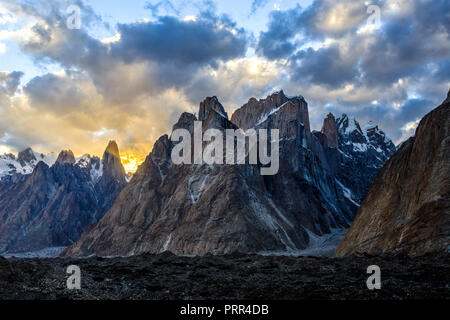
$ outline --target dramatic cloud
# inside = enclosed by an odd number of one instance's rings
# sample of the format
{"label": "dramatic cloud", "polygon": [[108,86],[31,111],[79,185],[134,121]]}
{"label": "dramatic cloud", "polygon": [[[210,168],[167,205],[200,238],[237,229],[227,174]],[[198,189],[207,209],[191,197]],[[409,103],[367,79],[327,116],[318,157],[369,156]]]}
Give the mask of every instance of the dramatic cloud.
{"label": "dramatic cloud", "polygon": [[139,23],[128,25],[119,24],[118,29],[122,39],[111,46],[112,55],[120,58],[127,63],[146,60],[155,61],[162,63],[174,63],[181,67],[194,64],[202,65],[209,64],[216,64],[217,60],[226,60],[241,56],[245,53],[247,42],[245,32],[241,29],[234,29],[232,25],[226,24],[221,20],[200,19],[193,21],[182,21],[172,17],[162,17],[157,22]]}
{"label": "dramatic cloud", "polygon": [[[335,1],[331,0],[316,0],[308,7],[304,9],[298,5],[293,9],[282,11],[273,11],[270,16],[270,20],[267,31],[261,32],[257,48],[259,53],[271,59],[284,58],[288,56],[309,41],[314,40],[323,40],[329,38],[339,38],[347,34],[354,34],[363,24],[367,19],[367,7],[362,1],[354,0]],[[377,4],[377,1],[373,1],[372,4]]]}
{"label": "dramatic cloud", "polygon": [[[196,112],[200,101],[207,96],[217,95],[229,113],[253,97],[261,98],[280,88],[290,95],[302,94],[309,102],[312,128],[319,129],[326,112],[353,115],[362,122],[373,120],[398,143],[412,134],[419,119],[442,101],[450,86],[450,3],[444,0],[430,1],[395,0],[390,1],[316,0],[308,6],[293,5],[284,10],[274,10],[269,14],[266,28],[253,34],[234,21],[232,17],[219,13],[213,1],[199,1],[189,6],[196,14],[184,11],[179,1],[164,0],[147,2],[146,7],[151,18],[110,25],[83,1],[3,0],[0,9],[0,26],[0,41],[12,42],[39,67],[48,67],[52,70],[27,77],[27,83],[21,83],[24,75],[21,71],[0,72],[0,147],[16,151],[30,145],[43,152],[71,148],[77,154],[85,152],[100,154],[109,139],[117,139],[122,151],[145,157],[158,137],[168,132],[182,111]],[[69,4],[78,5],[83,13],[81,29],[69,29],[66,22],[69,14],[66,10]],[[256,11],[269,3],[264,0],[254,0],[251,5],[250,20]],[[379,12],[380,24],[373,24]],[[8,46],[2,56],[10,53]]]}
{"label": "dramatic cloud", "polygon": [[292,41],[296,33],[299,28],[301,12],[301,7],[297,6],[295,9],[284,11],[273,11],[270,16],[270,21],[268,31],[260,33],[259,41],[257,45],[257,52],[269,59],[285,58],[292,54],[297,46],[297,44]]}
{"label": "dramatic cloud", "polygon": [[[228,61],[243,57],[247,49],[247,33],[226,16],[216,16],[209,12],[194,20],[183,20],[173,17],[160,17],[153,21],[117,25],[117,37],[104,42],[89,35],[88,28],[92,23],[99,23],[95,14],[80,2],[76,3],[88,12],[87,23],[81,30],[69,30],[66,25],[67,16],[61,2],[40,2],[39,6],[30,5],[12,6],[12,11],[33,18],[35,23],[27,30],[28,35],[19,43],[23,51],[31,56],[39,64],[53,63],[61,66],[63,71],[35,77],[23,87],[22,106],[8,108],[4,119],[12,119],[22,107],[27,109],[27,115],[33,115],[37,119],[45,117],[44,121],[28,125],[20,120],[20,128],[5,120],[2,126],[9,135],[8,144],[16,150],[24,144],[43,145],[48,141],[46,148],[71,147],[74,151],[99,153],[107,139],[118,139],[122,150],[138,153],[143,156],[149,152],[153,143],[161,134],[166,133],[183,111],[196,111],[200,96],[193,83],[199,81],[200,74],[215,73]],[[16,90],[18,74],[11,74],[4,80],[4,90]],[[36,130],[40,131],[36,139],[26,134],[27,130]],[[19,137],[22,142],[20,146],[12,143],[13,137]],[[80,144],[86,141],[94,142],[87,145]],[[218,91],[212,88],[211,95]]]}
{"label": "dramatic cloud", "polygon": [[210,68],[206,69],[202,72],[195,75],[189,87],[186,89],[193,104],[203,100],[205,96],[217,96],[227,110],[230,116],[233,110],[239,107],[246,102],[251,97],[260,97],[269,92],[276,90],[273,85],[280,82],[284,74],[279,71],[283,68],[279,63],[256,58],[241,58],[225,62],[220,63],[216,69]]}
{"label": "dramatic cloud", "polygon": [[[378,5],[380,22],[379,29],[373,22],[374,11],[361,1],[323,1],[317,0],[305,10],[298,6],[290,10],[276,11],[271,14],[268,30],[261,33],[257,46],[258,54],[269,59],[285,59],[288,78],[284,87],[293,89],[300,88],[312,107],[318,109],[311,111],[313,115],[332,109],[357,115],[363,119],[370,117],[381,121],[384,129],[396,139],[406,136],[402,132],[407,124],[415,120],[440,103],[450,84],[449,60],[450,56],[450,3],[446,1],[380,1],[370,3]],[[313,119],[313,123],[320,124],[320,119]]]}
{"label": "dramatic cloud", "polygon": [[103,42],[92,37],[84,30],[68,30],[63,22],[67,19],[63,16],[49,18],[45,17],[41,23],[37,23],[32,29],[33,35],[30,40],[22,43],[23,50],[39,61],[52,61],[60,64],[66,69],[83,70],[92,78],[99,91],[112,102],[129,101],[142,94],[157,93],[171,88],[182,89],[188,85],[193,75],[206,67],[216,68],[219,62],[244,56],[247,48],[247,36],[244,30],[236,28],[235,24],[226,16],[219,17],[207,14],[194,21],[185,21],[172,17],[162,17],[155,21],[129,24],[119,24],[117,41]]}
{"label": "dramatic cloud", "polygon": [[338,44],[334,44],[327,47],[316,50],[310,48],[301,51],[291,58],[295,61],[301,61],[298,65],[293,66],[292,71],[292,80],[297,81],[333,86],[340,86],[347,83],[355,81],[358,76],[358,67],[353,60],[343,53],[343,51]]}
{"label": "dramatic cloud", "polygon": [[70,148],[77,154],[88,152],[92,154],[101,154],[109,139],[117,139],[122,152],[128,152],[143,157],[149,152],[154,141],[160,136],[182,111],[186,110],[191,111],[191,106],[184,96],[172,90],[165,91],[158,95],[146,96],[136,99],[128,108],[124,105],[107,105],[102,95],[97,92],[95,86],[89,78],[81,74],[67,74],[63,72],[34,78],[24,88],[23,93],[16,92],[14,97],[8,95],[2,101],[0,124],[0,145],[8,145],[16,151],[20,150],[29,145],[43,151],[59,150],[63,148]]}

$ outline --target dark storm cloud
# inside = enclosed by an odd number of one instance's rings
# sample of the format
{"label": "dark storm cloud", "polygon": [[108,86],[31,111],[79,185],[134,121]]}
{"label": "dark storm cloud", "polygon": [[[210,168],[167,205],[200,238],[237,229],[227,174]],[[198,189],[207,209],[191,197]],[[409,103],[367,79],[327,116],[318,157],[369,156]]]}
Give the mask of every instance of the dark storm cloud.
{"label": "dark storm cloud", "polygon": [[[127,105],[144,95],[159,94],[165,90],[174,88],[182,91],[189,86],[194,74],[206,68],[217,68],[220,62],[244,56],[249,42],[247,33],[226,15],[215,16],[213,3],[204,0],[203,13],[194,21],[185,21],[175,17],[165,16],[151,22],[143,22],[116,25],[120,38],[117,42],[106,43],[90,36],[87,29],[71,30],[67,28],[64,8],[55,4],[55,8],[48,10],[46,14],[41,10],[26,8],[27,14],[33,14],[40,19],[33,28],[34,37],[29,41],[21,44],[23,51],[27,53],[38,63],[46,64],[47,62],[58,63],[66,70],[82,71],[91,78],[98,92],[103,95],[107,103]],[[45,87],[45,81],[50,81],[49,86],[53,85],[50,76],[39,79],[40,86]],[[39,97],[32,89],[37,83],[27,89],[32,97]]]}
{"label": "dark storm cloud", "polygon": [[[226,20],[224,26],[217,27],[215,20],[201,19],[197,21],[182,21],[173,17],[162,17],[156,22],[129,24],[118,25],[118,29],[122,40],[112,46],[112,55],[118,57],[129,63],[138,60],[150,60],[164,63],[173,62],[183,65],[196,64],[210,64],[218,59],[225,60],[232,59],[245,54],[247,43],[245,32],[237,29],[234,34],[229,28],[229,24]],[[223,21],[216,22],[224,23]]]}
{"label": "dark storm cloud", "polygon": [[[363,2],[355,0],[334,1],[326,0],[316,0],[311,5],[304,9],[298,5],[294,8],[283,11],[272,11],[269,18],[268,30],[260,33],[260,37],[257,46],[257,51],[262,55],[270,59],[283,58],[287,57],[298,47],[304,43],[311,40],[322,40],[326,37],[341,37],[347,34],[355,33],[363,21],[368,18],[367,11],[367,7]],[[372,1],[372,4],[376,4],[380,1]]]}
{"label": "dark storm cloud", "polygon": [[425,65],[431,62],[438,63],[450,57],[450,2],[439,0],[437,1],[420,1],[414,2],[411,15],[384,21],[384,26],[377,34],[376,40],[367,50],[361,60],[361,66],[367,81],[371,83],[383,83],[387,84],[401,77],[427,73]]}
{"label": "dark storm cloud", "polygon": [[[86,30],[70,30],[66,28],[64,15],[50,18],[44,17],[48,24],[38,23],[33,27],[34,40],[22,44],[23,50],[31,55],[38,62],[45,62],[49,61],[59,63],[66,69],[73,68],[86,71],[98,86],[100,91],[107,93],[111,91],[108,86],[112,83],[117,84],[111,77],[111,70],[124,65],[139,63],[148,63],[140,67],[142,72],[147,72],[148,82],[152,83],[151,87],[156,89],[173,87],[180,88],[188,82],[191,74],[204,66],[216,67],[219,61],[224,61],[245,55],[248,38],[246,32],[242,29],[237,28],[235,23],[227,16],[216,16],[208,11],[195,21],[184,21],[174,17],[160,17],[157,21],[128,24],[121,24],[117,26],[120,37],[119,41],[109,44],[104,43],[90,36]],[[149,88],[143,84],[139,86],[146,90]]]}
{"label": "dark storm cloud", "polygon": [[[271,14],[267,32],[261,32],[257,48],[258,53],[270,59],[286,58],[290,61],[291,71],[295,80],[307,80],[317,84],[344,85],[350,80],[364,77],[364,82],[371,85],[389,85],[404,76],[423,74],[426,64],[430,62],[439,62],[450,58],[450,40],[450,3],[445,0],[412,2],[411,14],[405,15],[395,15],[380,11],[382,28],[371,35],[357,34],[357,30],[363,27],[368,16],[365,5],[361,2],[349,1],[316,1],[303,11],[300,7],[284,11],[276,11]],[[324,37],[330,37],[340,44],[331,48],[308,49],[298,52],[300,46],[308,41],[322,41]],[[344,52],[344,46],[352,49]],[[338,72],[334,75],[323,74]],[[339,20],[340,14],[345,16]],[[342,81],[338,79],[342,73]]]}
{"label": "dark storm cloud", "polygon": [[294,51],[297,45],[291,41],[297,32],[299,25],[302,10],[300,6],[298,6],[294,9],[283,11],[272,11],[270,15],[270,20],[267,32],[261,32],[257,47],[257,53],[270,59],[275,59],[289,57]]}
{"label": "dark storm cloud", "polygon": [[[23,48],[37,58],[49,58],[65,65],[77,65],[92,66],[106,59],[119,59],[126,63],[132,62],[136,60],[149,60],[159,63],[174,62],[182,65],[197,64],[212,64],[216,59],[226,60],[244,55],[247,47],[247,35],[245,31],[236,27],[235,23],[226,15],[220,17],[207,10],[195,21],[185,21],[169,16],[159,17],[157,21],[126,24],[120,24],[116,27],[121,36],[120,40],[109,47],[88,35],[86,30],[70,30],[66,28],[66,16],[62,6],[58,3],[52,5],[48,2],[44,2],[46,10],[37,8],[34,3],[21,6],[22,11],[43,19],[46,24],[38,23],[33,27],[33,31],[38,40],[23,44]],[[87,27],[97,17],[90,7],[84,6],[81,1],[74,1],[82,10],[82,17],[90,22],[85,25],[83,20],[82,26]],[[171,2],[161,1],[157,6]]]}
{"label": "dark storm cloud", "polygon": [[316,50],[310,48],[301,51],[291,58],[293,62],[298,63],[292,70],[292,79],[295,81],[306,81],[313,83],[335,87],[355,80],[358,75],[357,67],[352,60],[345,60],[337,44]]}
{"label": "dark storm cloud", "polygon": [[[380,123],[380,127],[395,139],[403,135],[402,127],[422,116],[442,101],[450,83],[450,3],[446,1],[403,1],[397,11],[389,9],[387,1],[370,1],[381,6],[381,29],[370,32],[358,32],[364,26],[369,15],[363,1],[349,0],[315,0],[310,7],[271,12],[267,29],[260,33],[254,45],[258,57],[244,58],[248,47],[253,46],[252,36],[225,15],[218,16],[214,2],[206,0],[201,3],[196,21],[185,21],[176,17],[159,15],[178,13],[170,1],[161,1],[147,6],[155,19],[151,21],[116,25],[121,39],[108,43],[92,37],[89,29],[91,25],[104,23],[90,8],[80,1],[74,2],[82,7],[83,21],[81,30],[69,30],[66,26],[66,1],[28,1],[16,8],[39,19],[33,28],[33,37],[21,44],[22,50],[40,63],[59,63],[66,72],[66,76],[49,75],[34,78],[24,89],[31,106],[59,115],[81,107],[86,101],[95,100],[94,109],[116,107],[105,121],[105,128],[115,128],[129,120],[126,115],[139,115],[150,109],[155,114],[146,122],[151,123],[174,110],[170,116],[171,122],[182,109],[187,110],[208,95],[218,95],[228,106],[244,102],[251,96],[262,97],[275,88],[283,88],[296,94],[303,94],[309,103],[313,122],[327,113],[325,109],[356,116],[362,122],[370,119]],[[3,95],[16,90],[20,77],[10,75],[10,85],[3,84]],[[250,60],[263,62],[269,66],[265,72],[251,65]],[[252,9],[264,5],[265,0],[254,0]],[[119,108],[126,114],[121,118],[115,117]],[[80,116],[79,123],[90,122]],[[78,76],[72,77],[69,72],[79,72]],[[88,117],[98,113],[87,112]],[[66,123],[76,123],[71,118]]]}
{"label": "dark storm cloud", "polygon": [[272,12],[266,31],[260,33],[256,53],[269,59],[286,59],[287,85],[292,88],[302,88],[312,108],[335,110],[338,114],[345,112],[363,120],[374,120],[395,139],[404,137],[405,131],[401,129],[408,123],[414,122],[433,108],[440,104],[449,88],[450,80],[450,2],[442,0],[432,1],[403,1],[396,4],[388,1],[370,1],[380,7],[381,28],[372,31],[367,24],[368,19],[367,6],[361,1],[339,1],[317,0],[305,9],[298,7],[289,10]]}
{"label": "dark storm cloud", "polygon": [[[244,57],[249,43],[248,34],[226,15],[217,16],[213,2],[207,0],[198,3],[201,12],[194,21],[186,21],[181,18],[161,16],[152,21],[117,25],[118,36],[101,40],[93,37],[94,24],[103,24],[94,14],[89,19],[89,9],[82,2],[50,1],[28,1],[22,6],[20,2],[6,0],[9,9],[16,15],[34,22],[32,29],[26,28],[26,36],[17,40],[23,52],[29,55],[37,64],[59,66],[64,70],[35,77],[24,86],[22,95],[12,100],[9,93],[17,88],[19,74],[11,74],[8,79],[0,79],[0,104],[11,108],[0,108],[0,143],[5,143],[15,150],[20,146],[39,145],[47,150],[56,150],[69,143],[75,152],[96,152],[104,148],[102,139],[113,138],[123,142],[121,149],[140,155],[147,154],[152,144],[162,133],[166,133],[181,111],[192,111],[192,83],[195,76],[215,73],[231,60]],[[65,10],[71,3],[80,4],[83,20],[80,29],[69,29],[66,23],[68,15]],[[222,84],[219,79],[215,81],[216,87],[211,90],[213,95]]]}
{"label": "dark storm cloud", "polygon": [[82,108],[83,100],[88,98],[77,85],[78,81],[73,81],[69,78],[57,76],[53,74],[47,74],[43,76],[38,76],[29,81],[24,88],[24,91],[31,100],[34,106],[35,105],[43,106],[45,108],[50,108],[54,112],[62,114],[66,113],[72,109],[78,109]]}

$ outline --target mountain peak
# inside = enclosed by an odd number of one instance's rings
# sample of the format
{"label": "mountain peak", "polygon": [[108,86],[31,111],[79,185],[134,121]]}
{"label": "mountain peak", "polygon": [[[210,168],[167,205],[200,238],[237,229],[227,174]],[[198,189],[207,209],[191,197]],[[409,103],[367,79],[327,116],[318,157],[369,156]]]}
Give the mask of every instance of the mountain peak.
{"label": "mountain peak", "polygon": [[186,112],[183,112],[180,116],[177,122],[173,125],[172,130],[173,131],[180,128],[185,129],[192,133],[193,131],[194,121],[198,120],[197,119],[194,114]]}
{"label": "mountain peak", "polygon": [[58,156],[56,163],[63,164],[67,163],[74,164],[75,164],[76,161],[73,152],[70,150],[62,150]]}
{"label": "mountain peak", "polygon": [[326,136],[328,144],[329,147],[336,148],[338,145],[338,136],[336,122],[334,115],[330,112],[324,120],[323,123],[322,129],[322,133]]}
{"label": "mountain peak", "polygon": [[274,91],[270,96],[275,96],[286,97],[286,95],[285,95],[283,90],[282,89],[278,91]]}
{"label": "mountain peak", "polygon": [[153,158],[158,158],[168,160],[170,159],[170,155],[171,147],[170,148],[171,143],[167,134],[166,134],[162,136],[155,142],[151,154]]}
{"label": "mountain peak", "polygon": [[121,161],[119,149],[117,144],[114,140],[110,140],[108,144],[107,148],[106,148],[102,158],[103,170],[103,174],[102,179],[106,181],[112,178],[117,179],[121,184],[125,184],[125,170],[123,166]]}
{"label": "mountain peak", "polygon": [[22,153],[33,153],[33,149],[30,147],[28,147],[23,150],[19,152],[19,154]]}
{"label": "mountain peak", "polygon": [[341,117],[336,120],[336,123],[339,131],[346,135],[348,135],[355,131],[356,131],[362,135],[362,131],[359,122],[352,116],[348,116],[348,115],[344,113]]}
{"label": "mountain peak", "polygon": [[448,167],[449,161],[448,126],[450,118],[450,108],[445,105],[441,105],[430,112],[421,120],[417,128],[415,137],[408,138],[382,168],[372,183],[358,212],[355,220],[336,250],[336,256],[349,255],[356,252],[364,252],[373,255],[389,252],[397,253],[403,251],[411,255],[421,255],[435,251],[448,252],[448,237],[450,229],[448,188],[449,184]]}
{"label": "mountain peak", "polygon": [[118,158],[120,158],[120,155],[118,146],[115,140],[110,140],[112,141],[109,141],[108,145],[104,152],[105,155],[107,153],[114,156]]}
{"label": "mountain peak", "polygon": [[448,103],[450,103],[450,88],[447,95],[447,97],[443,102],[443,104]]}
{"label": "mountain peak", "polygon": [[23,166],[27,163],[29,163],[34,160],[37,160],[34,154],[34,151],[29,147],[18,153],[17,161]]}
{"label": "mountain peak", "polygon": [[265,99],[270,98],[277,98],[282,104],[281,100],[287,101],[285,100],[291,100],[295,99],[304,100],[304,97],[301,95],[292,96],[286,95],[284,91],[281,89],[280,91],[276,91],[274,92],[269,96]]}
{"label": "mountain peak", "polygon": [[283,90],[275,91],[275,92],[263,99],[258,100],[254,98],[249,99],[248,102],[234,112],[230,120],[239,127],[244,130],[260,125],[268,119],[268,117],[274,117],[283,107],[287,107],[286,112],[291,114],[289,116],[293,121],[295,119],[302,123],[308,131],[310,130],[308,110],[306,102],[302,96],[286,96]]}
{"label": "mountain peak", "polygon": [[210,112],[213,111],[225,118],[228,119],[228,116],[223,107],[216,96],[211,96],[213,97],[206,97],[204,101],[200,103],[199,112],[199,121],[203,121],[207,119]]}

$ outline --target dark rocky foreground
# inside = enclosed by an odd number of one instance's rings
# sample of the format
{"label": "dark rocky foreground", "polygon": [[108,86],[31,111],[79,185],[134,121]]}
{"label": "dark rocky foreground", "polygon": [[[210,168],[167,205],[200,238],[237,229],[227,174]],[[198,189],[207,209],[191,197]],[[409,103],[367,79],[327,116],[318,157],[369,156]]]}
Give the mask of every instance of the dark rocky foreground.
{"label": "dark rocky foreground", "polygon": [[[450,299],[450,256],[445,253],[412,258],[404,255],[377,257],[359,255],[341,258],[266,256],[238,254],[223,256],[181,257],[166,253],[158,255],[143,255],[126,258],[50,259],[5,259],[0,257],[0,299],[162,299],[166,300],[179,299]],[[66,285],[67,276],[66,268],[72,264],[78,265],[81,269],[81,290],[67,290]],[[366,272],[368,265],[378,265],[381,269],[382,288],[378,290],[367,290],[366,281],[369,276]]]}

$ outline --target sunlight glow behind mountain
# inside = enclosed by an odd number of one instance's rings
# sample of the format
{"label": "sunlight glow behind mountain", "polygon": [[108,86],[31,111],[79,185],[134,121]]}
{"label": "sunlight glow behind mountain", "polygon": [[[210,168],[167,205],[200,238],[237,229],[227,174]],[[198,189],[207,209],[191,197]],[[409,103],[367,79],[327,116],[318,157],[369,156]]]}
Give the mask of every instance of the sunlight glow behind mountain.
{"label": "sunlight glow behind mountain", "polygon": [[143,158],[138,155],[130,153],[122,153],[120,156],[121,160],[126,172],[130,173],[134,173],[137,169],[140,164],[146,159],[144,158]]}

